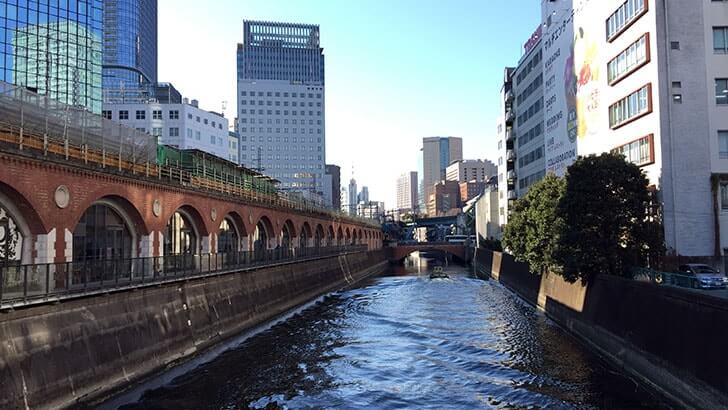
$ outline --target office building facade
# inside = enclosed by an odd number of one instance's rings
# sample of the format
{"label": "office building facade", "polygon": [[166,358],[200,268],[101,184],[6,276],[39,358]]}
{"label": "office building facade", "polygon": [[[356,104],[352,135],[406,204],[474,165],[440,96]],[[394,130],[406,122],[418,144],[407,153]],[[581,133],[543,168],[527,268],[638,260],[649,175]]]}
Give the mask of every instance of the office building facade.
{"label": "office building facade", "polygon": [[347,206],[349,215],[355,216],[357,213],[357,185],[356,180],[352,177],[348,186],[348,203],[345,205]]}
{"label": "office building facade", "polygon": [[497,174],[497,166],[489,160],[482,160],[459,160],[451,163],[446,170],[446,180],[456,181],[460,183],[467,182],[487,182],[489,179]]}
{"label": "office building facade", "polygon": [[154,97],[154,85],[157,81],[157,55],[158,51],[157,40],[157,0],[103,0],[103,77],[104,103],[130,103],[141,102]]}
{"label": "office building facade", "polygon": [[26,2],[0,1],[0,81],[24,87],[71,106],[97,113],[101,113],[102,83],[102,0],[79,0],[71,3],[63,2],[53,5],[48,2]]}
{"label": "office building facade", "polygon": [[105,118],[118,122],[123,125],[158,137],[159,143],[176,147],[182,149],[198,149],[212,154],[226,160],[231,160],[231,141],[228,128],[229,124],[227,119],[217,113],[203,110],[198,107],[198,102],[194,100],[190,103],[174,104],[163,104],[155,102],[128,104],[115,104],[106,106],[102,114]]}
{"label": "office building facade", "polygon": [[429,202],[435,184],[446,179],[446,169],[452,162],[463,159],[462,148],[462,139],[457,137],[427,137],[423,138],[422,159],[422,183],[425,200]]}
{"label": "office building facade", "polygon": [[264,173],[281,181],[280,186],[283,190],[317,192],[323,195],[323,188],[325,169],[325,118],[324,57],[320,42],[319,26],[314,25],[244,21],[244,42],[238,45],[237,55],[238,91],[238,126],[241,142],[241,162],[253,164],[260,163]]}
{"label": "office building facade", "polygon": [[325,169],[326,174],[325,175],[326,186],[324,191],[330,195],[330,202],[326,202],[330,207],[336,210],[341,209],[341,171],[339,166],[331,164],[326,164]]}
{"label": "office building facade", "polygon": [[417,171],[411,171],[398,176],[396,188],[396,203],[397,211],[400,213],[414,212],[415,213],[419,212],[418,175]]}

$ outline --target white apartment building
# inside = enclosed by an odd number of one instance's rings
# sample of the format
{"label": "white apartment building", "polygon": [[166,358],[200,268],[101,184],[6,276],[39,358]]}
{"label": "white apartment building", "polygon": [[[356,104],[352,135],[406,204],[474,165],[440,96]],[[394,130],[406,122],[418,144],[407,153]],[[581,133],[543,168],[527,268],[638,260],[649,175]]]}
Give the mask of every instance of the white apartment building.
{"label": "white apartment building", "polygon": [[475,217],[476,231],[479,239],[488,239],[492,238],[500,240],[502,236],[502,230],[499,221],[499,190],[489,187],[478,199],[475,205]]}
{"label": "white apartment building", "polygon": [[[728,1],[693,1],[689,6],[681,0],[544,0],[542,4],[545,27],[544,72],[547,128],[546,161],[563,170],[577,155],[615,151],[621,152],[631,161],[643,168],[656,192],[662,215],[666,245],[670,251],[687,256],[725,255],[728,247]],[[564,77],[571,67],[563,66],[571,55],[574,64],[571,77]],[[550,151],[549,136],[555,148]],[[551,80],[557,87],[549,87]]]}
{"label": "white apartment building", "polygon": [[314,191],[323,192],[325,166],[324,87],[320,85],[311,85],[282,80],[238,80],[238,129],[240,136],[240,160],[242,164],[255,169],[260,163],[264,173],[281,181],[281,188],[297,191]]}
{"label": "white apartment building", "polygon": [[448,166],[446,170],[446,180],[461,182],[487,182],[493,176],[497,174],[497,166],[489,160],[479,160],[459,160],[455,161]]}
{"label": "white apartment building", "polygon": [[186,99],[180,104],[165,104],[153,101],[145,103],[121,104],[105,104],[102,113],[104,117],[140,131],[145,132],[158,137],[159,143],[176,147],[182,149],[198,149],[215,155],[226,160],[230,160],[228,126],[228,120],[220,114],[203,110],[198,107],[198,103],[195,99],[189,104]]}
{"label": "white apartment building", "polygon": [[238,133],[229,130],[228,135],[228,160],[237,164],[239,164],[239,137]]}
{"label": "white apartment building", "polygon": [[417,212],[419,208],[418,199],[419,198],[418,191],[418,173],[415,171],[411,171],[398,176],[396,189],[397,191],[396,202],[397,210],[401,213],[413,211]]}

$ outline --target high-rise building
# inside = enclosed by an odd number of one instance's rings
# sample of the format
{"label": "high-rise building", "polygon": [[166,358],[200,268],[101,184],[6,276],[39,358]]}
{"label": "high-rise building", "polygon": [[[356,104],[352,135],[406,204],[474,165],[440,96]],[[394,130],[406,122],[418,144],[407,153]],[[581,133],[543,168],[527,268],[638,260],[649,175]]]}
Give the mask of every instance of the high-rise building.
{"label": "high-rise building", "polygon": [[360,203],[368,203],[369,201],[369,193],[368,188],[367,186],[363,186],[361,190],[357,196],[357,202]]}
{"label": "high-rise building", "polygon": [[142,102],[154,97],[154,85],[157,81],[157,0],[103,0],[103,77],[104,103],[133,103]]}
{"label": "high-rise building", "polygon": [[9,83],[24,87],[74,107],[81,107],[97,114],[101,112],[102,8],[102,0],[77,0],[71,5],[67,2],[28,2],[0,1],[0,80]]}
{"label": "high-rise building", "polygon": [[352,177],[348,186],[348,211],[349,215],[356,215],[357,211],[357,187],[356,180]]}
{"label": "high-rise building", "polygon": [[460,160],[452,162],[446,169],[446,180],[456,181],[460,183],[465,182],[487,182],[489,179],[497,174],[497,166],[488,160],[482,160]]}
{"label": "high-rise building", "polygon": [[257,153],[265,173],[281,181],[281,188],[294,191],[311,191],[322,192],[325,168],[325,120],[324,57],[320,42],[319,26],[314,25],[250,21],[244,21],[244,42],[238,45],[237,53],[238,93],[238,127],[242,144],[247,144],[249,152]]}
{"label": "high-rise building", "polygon": [[341,208],[341,176],[340,167],[336,165],[330,164],[326,164],[325,169],[325,181],[330,181],[325,184],[329,186],[324,192],[330,192],[331,199],[329,204],[332,208],[337,210]]}
{"label": "high-rise building", "polygon": [[505,67],[503,81],[500,93],[500,109],[497,121],[498,147],[499,158],[497,163],[498,169],[498,203],[499,207],[498,214],[499,222],[501,226],[507,224],[512,204],[516,197],[515,141],[514,124],[515,119],[513,81],[513,75],[514,67]]}
{"label": "high-rise building", "polygon": [[418,212],[419,208],[418,179],[418,173],[414,171],[402,174],[397,180],[397,196],[396,201],[397,211],[401,213],[412,212]]}
{"label": "high-rise building", "polygon": [[446,179],[446,168],[454,161],[463,159],[462,152],[462,139],[457,137],[425,137],[423,141],[422,155],[423,159],[423,168],[422,183],[424,191],[424,198],[429,201],[431,195],[435,184]]}

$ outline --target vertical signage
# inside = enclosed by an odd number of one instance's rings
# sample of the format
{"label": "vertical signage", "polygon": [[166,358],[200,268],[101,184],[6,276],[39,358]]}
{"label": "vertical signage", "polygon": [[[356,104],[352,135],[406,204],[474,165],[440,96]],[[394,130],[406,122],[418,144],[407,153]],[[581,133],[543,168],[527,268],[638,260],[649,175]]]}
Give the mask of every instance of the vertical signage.
{"label": "vertical signage", "polygon": [[569,165],[575,161],[577,153],[577,144],[599,132],[601,123],[600,71],[599,35],[603,30],[591,28],[602,27],[595,23],[601,20],[587,16],[597,7],[589,0],[561,0],[557,1],[543,1],[542,6],[542,14],[544,25],[544,58],[543,62],[544,76],[545,122],[544,127],[546,171],[562,177]]}
{"label": "vertical signage", "polygon": [[573,40],[574,36],[574,27],[573,0],[565,0],[556,2],[546,1],[542,4],[542,20],[544,25],[543,54],[544,100],[545,117],[544,129],[546,172],[561,176],[565,173],[567,167],[576,159],[576,145],[578,129],[577,122],[577,78],[575,72]]}

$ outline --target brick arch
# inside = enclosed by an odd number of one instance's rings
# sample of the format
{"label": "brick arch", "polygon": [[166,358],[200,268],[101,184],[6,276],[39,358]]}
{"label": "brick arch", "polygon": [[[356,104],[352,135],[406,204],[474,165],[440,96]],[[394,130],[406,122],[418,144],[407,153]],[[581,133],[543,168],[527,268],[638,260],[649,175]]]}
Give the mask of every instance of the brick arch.
{"label": "brick arch", "polygon": [[262,222],[264,229],[265,227],[267,237],[270,239],[277,237],[271,218],[264,214],[260,214],[256,220],[251,231],[251,235],[254,232],[258,225]]}
{"label": "brick arch", "polygon": [[0,194],[8,199],[7,207],[15,209],[9,209],[13,217],[21,219],[27,228],[28,232],[33,235],[48,233],[48,223],[40,215],[36,210],[42,208],[39,204],[33,205],[23,194],[8,183],[0,180]]}
{"label": "brick arch", "polygon": [[77,226],[83,216],[91,206],[98,204],[110,206],[114,211],[119,212],[124,220],[131,224],[129,228],[137,239],[141,236],[148,235],[150,230],[145,219],[139,209],[126,198],[115,194],[106,195],[96,198],[91,201],[86,201],[87,205],[86,207],[77,211],[71,219],[72,223],[69,225],[72,230]]}
{"label": "brick arch", "polygon": [[345,240],[343,230],[341,226],[339,226],[337,230],[336,239],[337,244],[341,244],[341,241]]}
{"label": "brick arch", "polygon": [[[189,203],[183,202],[167,209],[167,213],[162,215],[161,220],[161,230],[166,233],[167,225],[175,212],[182,211],[189,216],[199,237],[199,240],[209,235],[212,230],[203,216],[203,213],[195,206]],[[220,226],[217,224],[216,228]]]}
{"label": "brick arch", "polygon": [[291,219],[286,219],[281,226],[280,230],[279,235],[283,235],[283,231],[287,226],[291,238],[294,238],[298,236],[298,231],[296,228],[296,226]]}
{"label": "brick arch", "polygon": [[241,239],[248,236],[248,228],[245,223],[242,217],[236,210],[231,210],[222,214],[221,218],[216,222],[217,226],[217,231],[222,223],[226,218],[230,218],[234,223],[234,227],[238,230],[238,234]]}
{"label": "brick arch", "polygon": [[300,231],[300,235],[304,236],[309,239],[313,237],[313,232],[311,228],[311,226],[308,221],[304,221],[302,226],[301,227]]}

